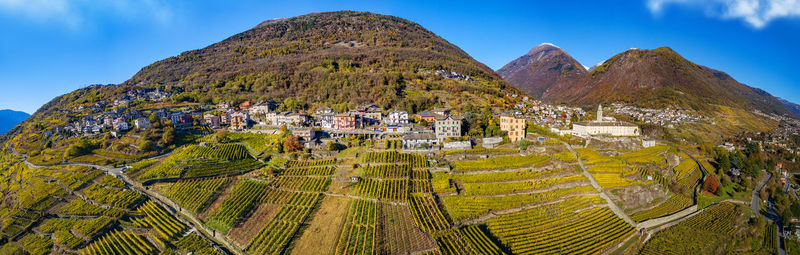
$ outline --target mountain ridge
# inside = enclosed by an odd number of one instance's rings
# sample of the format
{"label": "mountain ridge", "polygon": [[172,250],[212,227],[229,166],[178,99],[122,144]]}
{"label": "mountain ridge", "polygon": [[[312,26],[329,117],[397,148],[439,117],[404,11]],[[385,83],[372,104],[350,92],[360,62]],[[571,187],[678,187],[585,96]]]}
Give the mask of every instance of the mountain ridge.
{"label": "mountain ridge", "polygon": [[[724,72],[693,63],[668,47],[662,47],[650,50],[645,50],[633,48],[620,53],[600,63],[578,78],[555,77],[554,81],[543,87],[544,91],[539,98],[547,102],[572,104],[586,106],[604,103],[623,102],[649,107],[670,107],[685,108],[703,111],[711,111],[715,105],[729,106],[782,115],[800,116],[789,109],[775,97],[763,90],[740,83]],[[508,81],[522,90],[529,86],[504,76]]]}
{"label": "mountain ridge", "polygon": [[4,135],[5,133],[9,131],[13,128],[18,124],[22,122],[30,116],[30,114],[21,111],[17,111],[8,109],[2,109],[0,112],[0,136]]}
{"label": "mountain ridge", "polygon": [[573,82],[586,73],[585,67],[558,46],[548,43],[543,43],[534,47],[526,54],[510,62],[497,70],[497,73],[507,81],[513,84],[519,89],[536,98],[541,98],[548,88],[564,82]]}

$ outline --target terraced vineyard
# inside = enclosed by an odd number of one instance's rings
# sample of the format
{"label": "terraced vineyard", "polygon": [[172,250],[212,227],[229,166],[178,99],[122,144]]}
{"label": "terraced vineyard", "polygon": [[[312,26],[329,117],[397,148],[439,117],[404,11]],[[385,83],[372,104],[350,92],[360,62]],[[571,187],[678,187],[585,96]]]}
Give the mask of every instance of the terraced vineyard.
{"label": "terraced vineyard", "polygon": [[83,191],[87,198],[102,203],[111,205],[123,209],[132,209],[145,200],[145,197],[140,193],[130,190],[122,190],[110,189],[98,184],[94,184]]}
{"label": "terraced vineyard", "polygon": [[665,158],[662,154],[669,151],[670,147],[663,145],[659,145],[624,154],[617,156],[617,158],[623,159],[629,164],[648,165],[652,165],[663,168],[667,166],[667,162]]}
{"label": "terraced vineyard", "polygon": [[368,197],[404,201],[409,193],[409,180],[403,179],[395,180],[397,179],[385,179],[387,180],[371,179],[365,178],[360,181],[356,187],[356,193]]}
{"label": "terraced vineyard", "polygon": [[262,163],[254,159],[248,158],[232,161],[225,161],[221,162],[217,160],[194,160],[190,162],[181,176],[185,178],[215,176],[226,173],[247,171],[257,169],[263,167]]}
{"label": "terraced vineyard", "polygon": [[409,206],[386,204],[380,204],[381,210],[381,214],[380,221],[382,233],[383,247],[378,253],[385,254],[406,254],[428,250],[432,250],[437,248],[436,243],[430,236],[421,231],[420,227],[416,224],[413,216],[409,209]]}
{"label": "terraced vineyard", "polygon": [[504,169],[513,168],[530,167],[540,165],[548,162],[551,158],[550,156],[533,154],[525,156],[501,156],[492,158],[475,160],[458,161],[451,163],[455,171],[472,171],[485,170]]}
{"label": "terraced vineyard", "polygon": [[564,152],[558,153],[554,155],[554,159],[559,161],[568,162],[575,162],[577,161],[577,157],[571,152],[568,151]]}
{"label": "terraced vineyard", "polygon": [[335,254],[375,254],[377,251],[376,245],[377,241],[377,229],[378,206],[376,202],[365,200],[352,200],[350,204],[343,228],[339,237]]}
{"label": "terraced vineyard", "polygon": [[156,248],[145,239],[142,236],[125,231],[114,231],[105,235],[99,239],[93,242],[85,249],[80,252],[81,254],[88,255],[119,254],[129,255],[148,254],[155,254]]}
{"label": "terraced vineyard", "polygon": [[472,248],[475,251],[479,254],[504,254],[500,248],[486,235],[486,233],[477,226],[473,225],[469,225],[460,229],[461,235],[465,237]]}
{"label": "terraced vineyard", "polygon": [[327,159],[321,159],[317,160],[305,161],[292,160],[288,162],[287,166],[290,168],[300,168],[305,167],[320,166],[335,165],[337,161],[336,160],[335,158],[329,158]]}
{"label": "terraced vineyard", "polygon": [[458,230],[451,229],[436,234],[436,239],[440,250],[442,254],[451,254],[455,255],[468,254],[479,254],[477,250],[474,249],[467,238]]}
{"label": "terraced vineyard", "polygon": [[255,207],[255,203],[261,199],[263,195],[267,193],[268,185],[260,181],[246,179],[239,182],[230,195],[225,198],[221,203],[219,208],[214,211],[208,218],[207,223],[209,226],[223,232],[227,232],[232,227],[240,222],[247,213]]}
{"label": "terraced vineyard", "polygon": [[574,183],[588,183],[588,179],[582,175],[572,175],[574,176],[557,177],[553,178],[508,182],[478,183],[464,183],[464,188],[463,195],[469,196],[478,195],[505,194],[528,191],[548,188],[559,184]]}
{"label": "terraced vineyard", "polygon": [[566,196],[590,193],[594,193],[597,191],[591,186],[578,186],[578,187],[559,189],[538,193],[509,195],[505,196],[443,196],[442,200],[453,220],[458,221],[479,216],[488,212],[544,202]]}
{"label": "terraced vineyard", "polygon": [[514,180],[520,180],[537,178],[561,173],[564,174],[576,174],[580,172],[576,167],[571,169],[558,169],[535,171],[531,170],[508,171],[492,173],[469,173],[448,175],[448,177],[455,180],[459,180],[466,183],[471,182],[498,182]]}
{"label": "terraced vineyard", "polygon": [[296,177],[282,176],[273,181],[272,185],[278,186],[283,189],[286,189],[296,191],[321,192],[325,191],[325,190],[330,183],[330,178],[312,177],[306,177],[302,176]]}
{"label": "terraced vineyard", "polygon": [[275,216],[270,220],[252,241],[247,248],[247,252],[254,254],[279,254],[283,252],[291,240],[296,236],[301,224],[306,221],[313,208],[321,198],[322,195],[311,193],[298,193],[293,193],[293,195],[286,204],[282,206]]}
{"label": "terraced vineyard", "polygon": [[728,245],[731,242],[729,234],[735,231],[737,222],[741,220],[739,216],[742,210],[746,210],[746,208],[742,208],[732,203],[725,202],[706,208],[703,212],[663,231],[656,233],[644,246],[641,251],[641,254],[687,254],[691,253],[698,254],[708,254]]}
{"label": "terraced vineyard", "polygon": [[185,208],[194,212],[200,211],[209,205],[210,203],[228,183],[230,179],[217,177],[217,178],[186,179],[181,180],[170,186],[167,196],[171,199]]}
{"label": "terraced vineyard", "polygon": [[186,152],[188,157],[195,158],[209,159],[232,160],[237,160],[244,159],[250,157],[250,156],[247,150],[243,145],[237,144],[218,144],[220,145],[208,146],[193,146]]}
{"label": "terraced vineyard", "polygon": [[410,208],[416,224],[424,231],[429,233],[433,233],[447,229],[451,225],[438,207],[435,200],[431,195],[412,195],[409,201]]}
{"label": "terraced vineyard", "polygon": [[407,164],[398,164],[394,165],[367,165],[363,171],[363,175],[367,177],[384,178],[407,178],[411,173],[411,166]]}
{"label": "terraced vineyard", "polygon": [[678,184],[685,187],[689,190],[694,190],[695,187],[700,184],[700,180],[703,176],[702,175],[702,171],[698,168],[696,168],[682,178],[678,180]]}
{"label": "terraced vineyard", "polygon": [[621,161],[615,159],[615,160],[607,162],[596,163],[591,165],[587,167],[587,171],[594,173],[616,173],[624,175],[628,175],[632,174],[635,170],[627,165],[627,164]]}
{"label": "terraced vineyard", "polygon": [[646,168],[637,168],[636,170],[642,178],[646,178],[649,176],[654,181],[666,187],[668,185],[669,181],[660,174]]}
{"label": "terraced vineyard", "polygon": [[70,189],[75,190],[83,186],[90,181],[94,179],[104,173],[102,170],[97,169],[89,171],[81,172],[64,172],[63,174],[59,174],[56,178],[61,182],[68,186]]}
{"label": "terraced vineyard", "polygon": [[239,144],[221,144],[212,146],[210,145],[206,146],[192,145],[178,149],[171,155],[165,159],[159,164],[149,169],[139,176],[139,181],[148,181],[171,178],[185,177],[201,177],[212,176],[234,172],[248,171],[262,167],[262,163],[252,158],[248,153],[246,148]]}
{"label": "terraced vineyard", "polygon": [[[516,224],[489,224],[489,228],[498,239],[515,254],[599,254],[615,243],[619,242],[628,235],[634,232],[634,228],[617,217],[608,208],[592,208],[576,212],[570,212],[552,217],[545,221],[529,220],[534,217],[521,216],[528,212],[518,214],[504,215],[496,218],[498,222],[512,221]],[[520,231],[512,226],[527,226],[532,230]],[[511,228],[503,227],[504,226],[511,226]],[[538,228],[538,231],[531,231]]]}
{"label": "terraced vineyard", "polygon": [[427,163],[424,156],[419,154],[411,153],[400,153],[396,151],[384,151],[380,152],[369,152],[365,153],[362,157],[362,163],[404,163],[408,164],[414,168],[422,168],[426,167]]}
{"label": "terraced vineyard", "polygon": [[764,231],[764,249],[770,252],[776,252],[778,247],[777,229],[777,225],[773,222],[771,221],[767,221],[766,224]]}
{"label": "terraced vineyard", "polygon": [[674,168],[675,178],[677,180],[683,179],[685,177],[698,167],[695,161],[691,159],[685,159],[678,165]]}
{"label": "terraced vineyard", "polygon": [[577,196],[568,198],[562,201],[551,204],[536,207],[518,212],[508,214],[504,214],[488,220],[487,223],[488,229],[497,236],[511,236],[537,230],[539,229],[528,226],[524,223],[537,222],[541,228],[545,228],[556,224],[565,222],[568,218],[567,216],[572,215],[574,211],[588,207],[605,204],[605,200],[597,196]]}
{"label": "terraced vineyard", "polygon": [[139,208],[138,211],[146,216],[143,221],[145,222],[147,227],[151,227],[158,233],[155,236],[161,243],[175,238],[184,234],[188,227],[170,215],[159,206],[150,201],[149,201]]}
{"label": "terraced vineyard", "polygon": [[328,176],[333,175],[336,168],[332,166],[313,166],[311,167],[292,167],[281,172],[282,175],[287,176]]}
{"label": "terraced vineyard", "polygon": [[592,174],[595,179],[602,187],[606,189],[610,189],[635,185],[648,185],[652,183],[651,181],[639,181],[626,178],[622,177],[620,174],[612,173],[599,174],[599,173]]}
{"label": "terraced vineyard", "polygon": [[650,219],[657,218],[669,215],[680,211],[692,205],[693,203],[691,199],[679,194],[676,194],[671,197],[659,205],[650,209],[638,212],[631,215],[631,219],[637,222],[641,222]]}
{"label": "terraced vineyard", "polygon": [[68,203],[64,206],[60,208],[59,213],[66,215],[83,216],[99,216],[103,215],[113,217],[119,217],[123,215],[125,211],[121,209],[111,208],[104,208],[90,203],[82,199],[74,199]]}

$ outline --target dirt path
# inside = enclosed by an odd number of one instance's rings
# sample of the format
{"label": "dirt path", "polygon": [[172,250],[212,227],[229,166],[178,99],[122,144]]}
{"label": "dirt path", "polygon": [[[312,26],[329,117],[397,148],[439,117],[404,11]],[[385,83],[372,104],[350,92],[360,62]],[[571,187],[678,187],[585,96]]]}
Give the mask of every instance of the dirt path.
{"label": "dirt path", "polygon": [[639,223],[635,225],[636,229],[646,228],[650,228],[664,224],[675,220],[680,219],[688,215],[692,214],[698,210],[698,206],[696,204],[683,210],[663,217],[650,219]]}

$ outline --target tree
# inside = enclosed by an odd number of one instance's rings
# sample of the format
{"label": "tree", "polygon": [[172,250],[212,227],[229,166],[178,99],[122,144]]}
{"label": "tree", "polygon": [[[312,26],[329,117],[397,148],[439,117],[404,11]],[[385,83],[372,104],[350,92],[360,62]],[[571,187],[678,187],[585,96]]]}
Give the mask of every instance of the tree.
{"label": "tree", "polygon": [[708,192],[712,194],[717,194],[718,189],[720,185],[719,181],[713,176],[709,176],[706,180],[703,185],[703,190]]}
{"label": "tree", "polygon": [[288,97],[283,101],[283,106],[285,106],[286,110],[304,110],[307,106],[307,104],[293,97]]}
{"label": "tree", "polygon": [[531,142],[529,140],[523,139],[518,142],[518,143],[520,150],[527,150],[527,149],[531,144]]}
{"label": "tree", "polygon": [[327,144],[327,149],[330,151],[339,151],[345,149],[345,146],[339,143],[333,142],[334,141],[329,141]]}
{"label": "tree", "polygon": [[222,129],[217,132],[217,134],[216,132],[212,138],[213,141],[217,143],[223,143],[227,141],[227,139],[228,131],[225,129]]}
{"label": "tree", "polygon": [[492,114],[492,110],[490,106],[486,105],[483,109],[481,115],[481,123],[487,123],[491,120]]}
{"label": "tree", "polygon": [[162,141],[165,145],[169,145],[175,142],[175,132],[173,128],[169,127],[168,128],[167,127],[162,135]]}
{"label": "tree", "polygon": [[69,158],[70,157],[75,157],[90,154],[96,146],[92,143],[86,139],[82,139],[76,143],[69,146],[65,152],[65,157]]}
{"label": "tree", "polygon": [[292,152],[297,151],[303,148],[302,144],[299,141],[298,137],[294,136],[289,136],[284,140],[283,147],[286,152]]}
{"label": "tree", "polygon": [[148,152],[153,150],[154,149],[154,145],[150,140],[144,139],[139,143],[138,148],[138,150],[141,152]]}
{"label": "tree", "polygon": [[153,113],[149,115],[148,118],[151,124],[154,128],[161,128],[162,126],[162,124],[160,118],[154,113]]}
{"label": "tree", "polygon": [[721,154],[719,161],[718,171],[722,173],[719,174],[722,174],[726,172],[731,169],[731,163],[729,155],[726,153],[722,155]]}

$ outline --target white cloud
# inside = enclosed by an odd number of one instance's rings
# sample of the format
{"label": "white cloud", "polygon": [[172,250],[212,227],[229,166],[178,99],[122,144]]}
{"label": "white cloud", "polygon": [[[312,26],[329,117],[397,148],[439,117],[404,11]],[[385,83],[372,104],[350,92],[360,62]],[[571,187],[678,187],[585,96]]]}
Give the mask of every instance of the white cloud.
{"label": "white cloud", "polygon": [[693,8],[699,8],[705,11],[709,16],[727,19],[741,19],[756,29],[764,28],[770,22],[775,19],[782,18],[793,18],[800,17],[800,0],[648,0],[647,5],[651,12],[656,15],[661,15],[665,6],[670,4],[677,5],[684,5]]}
{"label": "white cloud", "polygon": [[103,15],[128,19],[142,19],[153,20],[157,22],[164,23],[168,22],[171,17],[171,12],[169,7],[161,0],[116,0],[104,1],[82,0],[0,0],[0,15],[14,16],[25,19],[43,23],[49,23],[51,22],[60,23],[72,28],[77,28],[91,22],[92,17]]}

